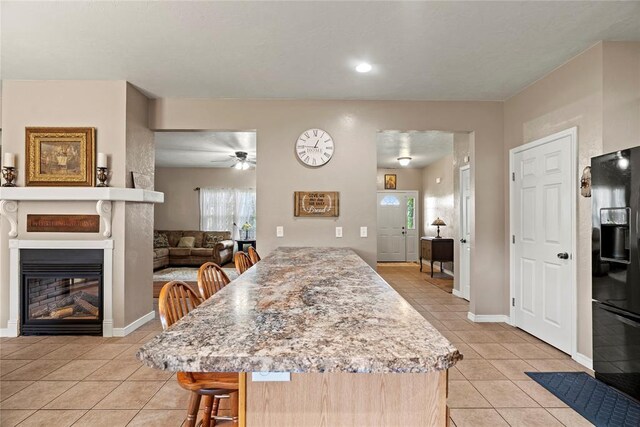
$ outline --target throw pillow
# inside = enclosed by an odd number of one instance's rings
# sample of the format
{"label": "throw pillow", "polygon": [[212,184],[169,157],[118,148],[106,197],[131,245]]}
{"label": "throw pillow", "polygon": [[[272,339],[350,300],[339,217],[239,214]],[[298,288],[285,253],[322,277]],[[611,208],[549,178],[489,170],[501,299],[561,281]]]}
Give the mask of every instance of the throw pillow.
{"label": "throw pillow", "polygon": [[204,248],[215,248],[217,244],[221,241],[222,241],[222,237],[217,235],[207,234],[205,234],[203,245]]}
{"label": "throw pillow", "polygon": [[169,243],[166,234],[160,233],[156,231],[154,231],[154,240],[153,242],[154,248],[165,248],[169,247]]}
{"label": "throw pillow", "polygon": [[179,242],[177,247],[182,248],[193,248],[195,243],[195,237],[182,237]]}

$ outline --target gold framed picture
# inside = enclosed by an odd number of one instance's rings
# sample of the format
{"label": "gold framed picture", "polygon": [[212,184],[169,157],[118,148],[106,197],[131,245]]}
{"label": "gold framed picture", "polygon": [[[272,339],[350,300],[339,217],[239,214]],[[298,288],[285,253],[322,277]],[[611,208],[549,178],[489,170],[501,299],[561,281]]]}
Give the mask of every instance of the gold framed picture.
{"label": "gold framed picture", "polygon": [[91,187],[95,185],[95,128],[55,127],[28,127],[26,131],[25,186],[76,186]]}
{"label": "gold framed picture", "polygon": [[384,177],[384,188],[387,190],[396,190],[397,183],[397,178],[396,174],[385,174]]}

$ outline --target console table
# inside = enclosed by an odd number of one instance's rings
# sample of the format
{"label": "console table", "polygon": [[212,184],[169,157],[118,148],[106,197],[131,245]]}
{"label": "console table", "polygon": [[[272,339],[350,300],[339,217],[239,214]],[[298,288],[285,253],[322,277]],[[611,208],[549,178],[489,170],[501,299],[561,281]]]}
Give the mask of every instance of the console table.
{"label": "console table", "polygon": [[244,246],[248,244],[249,245],[256,249],[256,239],[238,239],[234,241],[237,243],[238,247],[238,251],[244,251]]}
{"label": "console table", "polygon": [[420,271],[422,271],[422,262],[424,258],[430,261],[431,269],[431,277],[433,277],[433,265],[434,261],[439,261],[441,272],[442,270],[442,262],[453,262],[454,247],[453,246],[454,240],[449,238],[423,237],[421,239],[420,266]]}

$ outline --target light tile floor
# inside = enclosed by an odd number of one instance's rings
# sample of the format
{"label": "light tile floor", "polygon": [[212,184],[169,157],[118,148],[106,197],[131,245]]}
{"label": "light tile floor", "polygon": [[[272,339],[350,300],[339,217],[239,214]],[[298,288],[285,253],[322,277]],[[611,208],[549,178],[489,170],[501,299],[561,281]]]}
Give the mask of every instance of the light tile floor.
{"label": "light tile floor", "polygon": [[450,408],[451,424],[457,427],[538,426],[591,426],[591,424],[541,386],[529,378],[524,372],[537,371],[590,371],[563,353],[521,330],[502,323],[473,323],[467,319],[468,302],[444,291],[440,281],[437,285],[429,283],[428,265],[422,274],[417,266],[380,264],[377,271],[388,282],[419,312],[463,353],[464,359],[449,371],[449,393],[448,404]]}
{"label": "light tile floor", "polygon": [[[0,338],[0,426],[94,426],[132,426],[177,427],[183,423],[189,395],[177,385],[174,375],[144,367],[134,356],[140,345],[161,331],[161,324],[156,320],[123,338],[81,337],[36,337]],[[378,271],[396,290],[464,353],[464,360],[450,370],[449,396],[452,424],[458,427],[507,426],[586,426],[590,424],[522,372],[528,371],[586,370],[567,356],[522,331],[504,324],[487,323],[475,324],[467,320],[468,303],[442,290],[442,283],[430,284],[428,273],[420,273],[418,267],[406,264],[401,266],[380,265]]]}

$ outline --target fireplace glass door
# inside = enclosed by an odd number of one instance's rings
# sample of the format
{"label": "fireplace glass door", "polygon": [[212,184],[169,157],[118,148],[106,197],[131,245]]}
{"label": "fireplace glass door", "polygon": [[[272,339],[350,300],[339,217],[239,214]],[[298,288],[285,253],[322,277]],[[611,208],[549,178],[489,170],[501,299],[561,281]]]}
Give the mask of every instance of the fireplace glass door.
{"label": "fireplace glass door", "polygon": [[102,251],[84,250],[57,250],[51,251],[33,250],[21,255],[22,293],[22,323],[21,331],[22,335],[41,334],[102,334],[102,308],[103,304],[102,267]]}

